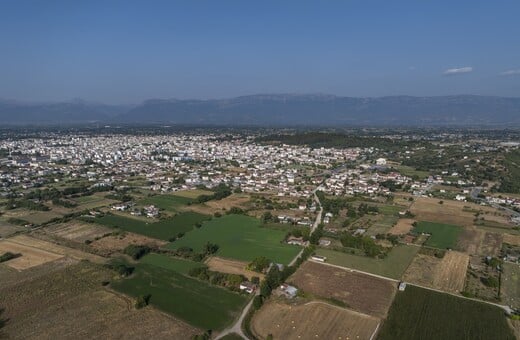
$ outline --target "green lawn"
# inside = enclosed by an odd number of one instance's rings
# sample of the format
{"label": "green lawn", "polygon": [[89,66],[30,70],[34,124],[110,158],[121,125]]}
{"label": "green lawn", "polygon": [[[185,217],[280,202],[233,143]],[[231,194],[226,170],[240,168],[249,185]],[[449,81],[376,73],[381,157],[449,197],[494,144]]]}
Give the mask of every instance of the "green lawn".
{"label": "green lawn", "polygon": [[204,264],[179,258],[175,258],[170,256],[159,254],[154,253],[150,253],[143,257],[139,262],[141,263],[153,265],[159,267],[177,272],[183,274],[188,274],[191,269],[195,268],[204,267]]}
{"label": "green lawn", "polygon": [[301,247],[288,245],[282,242],[285,236],[284,231],[261,228],[261,221],[252,217],[241,215],[227,215],[222,217],[213,219],[203,224],[202,228],[194,230],[167,246],[173,250],[184,246],[193,248],[197,252],[202,251],[203,247],[208,241],[219,245],[218,255],[222,257],[235,259],[245,261],[250,261],[259,256],[264,256],[278,263],[288,264],[299,252]]}
{"label": "green lawn", "polygon": [[376,259],[364,256],[354,255],[342,252],[319,248],[316,252],[319,255],[326,256],[328,264],[329,263],[354,269],[371,273],[395,279],[400,279],[411,262],[416,253],[419,251],[420,247],[403,245],[398,245],[392,249],[384,259]]}
{"label": "green lawn", "polygon": [[188,204],[193,202],[194,200],[190,198],[173,195],[155,195],[157,196],[148,197],[144,198],[137,203],[140,205],[154,205],[159,208],[168,211],[173,211],[171,212],[177,211],[177,209]]}
{"label": "green lawn", "polygon": [[442,249],[446,249],[448,248],[452,249],[455,247],[459,235],[462,231],[462,227],[454,225],[432,222],[420,221],[414,229],[415,232],[420,233],[426,233],[431,235],[425,243],[425,245],[436,248]]}
{"label": "green lawn", "polygon": [[390,309],[388,319],[384,322],[377,340],[413,340],[417,339],[428,340],[456,340],[461,339],[482,340],[495,339],[512,340],[516,338],[509,327],[503,310],[498,307],[492,306],[479,302],[469,300],[408,285],[404,292],[398,292]]}
{"label": "green lawn", "polygon": [[151,294],[150,304],[195,326],[204,330],[220,330],[231,324],[240,313],[247,300],[247,296],[232,292],[226,289],[210,285],[206,283],[183,275],[174,271],[147,264],[138,264],[131,277],[111,283],[114,289],[128,295],[135,297],[142,295]]}
{"label": "green lawn", "polygon": [[168,240],[179,233],[184,233],[193,229],[196,224],[201,222],[210,218],[209,216],[193,212],[187,212],[178,214],[173,217],[153,223],[149,223],[128,217],[113,215],[106,215],[100,218],[96,218],[95,221],[100,224],[111,227],[116,227],[123,230],[140,234],[150,237],[163,240]]}

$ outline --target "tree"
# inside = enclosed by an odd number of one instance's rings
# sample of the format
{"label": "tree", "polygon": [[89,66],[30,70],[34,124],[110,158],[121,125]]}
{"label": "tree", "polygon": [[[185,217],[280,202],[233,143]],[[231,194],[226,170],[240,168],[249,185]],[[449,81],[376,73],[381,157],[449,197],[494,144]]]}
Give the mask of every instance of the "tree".
{"label": "tree", "polygon": [[135,304],[135,308],[138,309],[140,309],[146,307],[149,303],[151,296],[151,294],[147,294],[145,295],[140,295],[137,299]]}

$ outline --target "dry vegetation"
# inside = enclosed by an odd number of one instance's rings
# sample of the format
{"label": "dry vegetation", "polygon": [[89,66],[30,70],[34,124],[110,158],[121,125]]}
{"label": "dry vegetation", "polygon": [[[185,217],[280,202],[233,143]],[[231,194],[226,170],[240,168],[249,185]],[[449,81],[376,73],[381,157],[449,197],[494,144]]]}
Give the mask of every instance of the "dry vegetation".
{"label": "dry vegetation", "polygon": [[246,209],[250,200],[250,196],[243,194],[233,194],[227,197],[220,200],[215,200],[211,201],[201,204],[194,204],[184,207],[185,210],[193,211],[198,213],[211,215],[217,212],[222,213],[231,208],[236,207]]}
{"label": "dry vegetation", "polygon": [[97,238],[101,238],[102,236],[112,232],[113,230],[109,228],[100,226],[95,224],[86,223],[77,221],[72,221],[65,223],[56,225],[46,228],[46,231],[58,236],[71,240],[84,243],[87,240],[93,240]]}
{"label": "dry vegetation", "polygon": [[120,252],[129,245],[133,244],[136,245],[146,245],[154,247],[159,247],[167,244],[167,242],[128,232],[125,232],[118,235],[112,235],[101,238],[92,242],[90,246],[101,254],[108,256],[116,252]]}
{"label": "dry vegetation", "polygon": [[345,309],[318,302],[312,302],[302,305],[289,305],[272,301],[263,306],[255,315],[252,321],[252,330],[255,335],[264,340],[270,334],[276,339],[370,339],[377,328],[380,321],[378,318],[373,317]]}
{"label": "dry vegetation", "polygon": [[423,286],[454,293],[463,291],[466,277],[466,273],[469,262],[469,255],[454,251],[448,251],[442,259],[430,255],[422,254],[417,254],[405,273],[403,277],[404,281]]}
{"label": "dry vegetation", "polygon": [[209,268],[211,270],[226,273],[243,275],[250,279],[255,275],[261,279],[265,278],[263,274],[252,271],[245,269],[248,263],[243,261],[234,260],[217,257],[210,257],[205,263]]}
{"label": "dry vegetation", "polygon": [[412,219],[399,219],[396,225],[391,228],[388,233],[395,235],[402,235],[406,234],[412,230],[413,226],[412,224],[416,221]]}
{"label": "dry vegetation", "polygon": [[20,271],[62,258],[63,255],[50,252],[15,242],[10,239],[0,241],[0,254],[8,252],[16,254],[21,254],[21,256],[5,262],[4,264],[12,268]]}
{"label": "dry vegetation", "polygon": [[149,307],[141,310],[134,310],[133,301],[103,288],[100,282],[111,279],[114,273],[98,265],[85,262],[81,262],[14,285],[0,288],[0,304],[5,310],[4,316],[9,319],[3,331],[10,339],[58,339],[113,338],[140,339],[148,337],[162,339],[182,339],[189,338],[200,331]]}
{"label": "dry vegetation", "polygon": [[506,243],[517,246],[520,246],[520,235],[503,234],[503,242]]}
{"label": "dry vegetation", "polygon": [[304,291],[318,297],[340,301],[348,307],[360,312],[380,317],[385,317],[391,304],[396,291],[395,284],[390,281],[351,271],[313,262],[306,261],[290,279],[288,280]]}

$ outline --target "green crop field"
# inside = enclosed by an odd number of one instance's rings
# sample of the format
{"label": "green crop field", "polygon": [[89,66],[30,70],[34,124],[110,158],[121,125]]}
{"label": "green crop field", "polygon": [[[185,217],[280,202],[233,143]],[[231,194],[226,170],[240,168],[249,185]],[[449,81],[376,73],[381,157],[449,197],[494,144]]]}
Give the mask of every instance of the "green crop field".
{"label": "green crop field", "polygon": [[139,262],[141,263],[153,265],[159,267],[177,272],[183,274],[188,274],[191,269],[195,268],[204,267],[204,264],[179,258],[175,258],[170,256],[153,253],[150,253],[143,257]]}
{"label": "green crop field", "polygon": [[140,205],[154,205],[159,208],[169,211],[175,211],[179,208],[193,202],[193,199],[186,197],[177,196],[173,195],[155,195],[157,196],[148,197],[144,198],[137,203]]}
{"label": "green crop field", "polygon": [[333,264],[367,272],[395,279],[400,279],[416,254],[420,248],[415,246],[400,245],[393,248],[384,259],[376,259],[368,257],[349,254],[342,252],[325,249],[317,249],[316,254],[328,257],[327,258],[327,262]]}
{"label": "green crop field", "polygon": [[491,339],[512,340],[516,338],[509,327],[503,310],[498,307],[420,288],[408,285],[404,292],[398,292],[390,309],[389,315],[378,336],[378,340],[405,340],[409,339],[436,340],[440,339],[447,340],[469,339],[474,340],[486,340]]}
{"label": "green crop field", "polygon": [[193,212],[184,212],[176,215],[170,218],[153,223],[149,223],[128,217],[113,215],[108,215],[95,219],[95,222],[110,227],[116,227],[123,230],[162,240],[168,240],[179,233],[184,233],[193,229],[196,224],[201,222],[210,218],[209,216]]}
{"label": "green crop field", "polygon": [[455,247],[459,234],[462,232],[462,227],[454,225],[433,222],[419,221],[414,229],[415,233],[426,233],[431,235],[425,243],[425,245],[436,248],[445,249],[449,248],[452,249]]}
{"label": "green crop field", "polygon": [[183,247],[190,247],[197,251],[202,251],[204,245],[208,242],[214,243],[219,246],[218,255],[222,257],[235,259],[245,261],[250,261],[259,256],[264,256],[278,263],[288,264],[299,252],[301,247],[288,245],[282,242],[285,235],[284,231],[261,228],[261,221],[252,217],[241,215],[227,215],[220,218],[216,218],[204,223],[202,228],[194,230],[167,246],[172,249]]}
{"label": "green crop field", "polygon": [[150,304],[187,322],[202,329],[220,330],[231,324],[240,313],[247,300],[246,296],[188,277],[174,271],[147,264],[138,264],[134,273],[130,277],[111,283],[114,289],[130,296],[137,297],[142,295],[151,294]]}

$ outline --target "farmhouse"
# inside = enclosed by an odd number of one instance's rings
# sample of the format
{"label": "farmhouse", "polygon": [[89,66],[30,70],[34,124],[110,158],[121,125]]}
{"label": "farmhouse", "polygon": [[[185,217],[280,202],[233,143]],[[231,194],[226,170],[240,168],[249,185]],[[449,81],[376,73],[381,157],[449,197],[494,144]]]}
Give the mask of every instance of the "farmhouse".
{"label": "farmhouse", "polygon": [[297,288],[286,283],[285,283],[280,286],[280,289],[283,295],[290,299],[294,298],[297,294],[298,290]]}
{"label": "farmhouse", "polygon": [[290,236],[287,240],[287,244],[303,246],[305,243],[305,242],[302,237],[296,238],[298,237]]}
{"label": "farmhouse", "polygon": [[241,283],[239,287],[241,289],[239,290],[245,291],[250,294],[254,292],[256,290],[257,286],[254,284],[248,281],[245,281]]}
{"label": "farmhouse", "polygon": [[398,286],[398,290],[401,291],[405,291],[406,287],[407,286],[405,282],[400,282]]}

